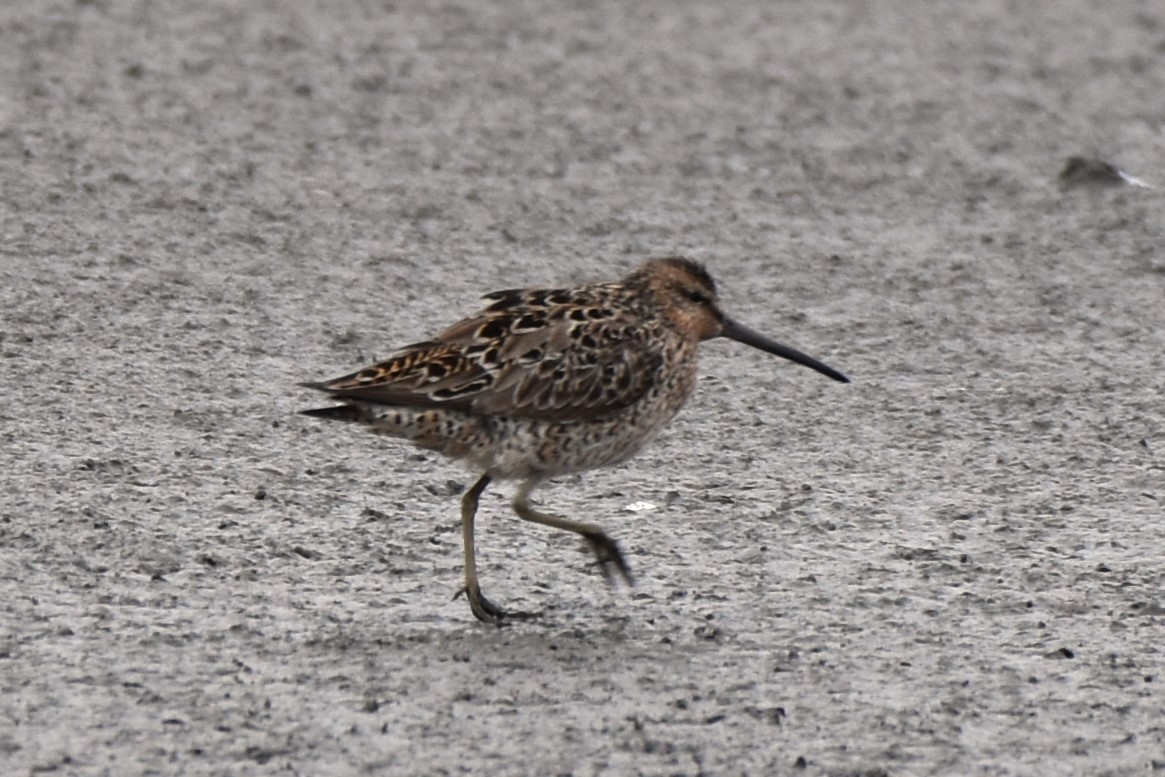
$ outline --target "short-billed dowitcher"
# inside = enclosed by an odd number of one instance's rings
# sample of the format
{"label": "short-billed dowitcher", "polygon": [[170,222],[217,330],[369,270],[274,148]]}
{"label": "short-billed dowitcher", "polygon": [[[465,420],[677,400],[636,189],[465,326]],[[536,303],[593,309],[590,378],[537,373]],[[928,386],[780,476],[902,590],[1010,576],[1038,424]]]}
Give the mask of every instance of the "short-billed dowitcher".
{"label": "short-billed dowitcher", "polygon": [[482,475],[463,495],[461,506],[466,597],[476,618],[494,624],[526,613],[508,613],[483,595],[475,572],[474,521],[480,495],[494,478],[520,481],[512,506],[521,519],[580,534],[589,544],[606,579],[616,571],[630,584],[631,571],[616,542],[596,525],[541,512],[530,505],[530,491],[547,478],[620,463],[631,457],[673,418],[693,392],[696,383],[698,344],[707,339],[726,337],[811,368],[835,380],[848,383],[846,376],[801,352],[775,342],[731,319],[720,310],[714,280],[701,265],[683,257],[651,259],[620,281],[563,289],[514,289],[487,294],[488,307],[433,338],[401,348],[384,361],[327,382],[302,384],[325,392],[344,405],[303,411],[308,416],[358,423],[466,463]]}

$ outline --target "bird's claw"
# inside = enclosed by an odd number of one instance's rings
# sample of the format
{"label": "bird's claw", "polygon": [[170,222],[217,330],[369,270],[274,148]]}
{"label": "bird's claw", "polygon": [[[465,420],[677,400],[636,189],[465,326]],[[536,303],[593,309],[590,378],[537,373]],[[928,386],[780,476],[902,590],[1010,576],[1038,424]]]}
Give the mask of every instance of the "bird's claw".
{"label": "bird's claw", "polygon": [[613,583],[612,567],[616,570],[628,586],[634,586],[634,580],[630,568],[616,542],[604,533],[599,531],[583,535],[594,553],[602,575],[608,583]]}
{"label": "bird's claw", "polygon": [[474,616],[480,621],[491,625],[500,626],[508,625],[509,621],[528,619],[538,617],[539,613],[522,611],[507,611],[492,602],[482,594],[479,587],[462,586],[455,594],[453,598],[455,600],[463,595],[467,598]]}

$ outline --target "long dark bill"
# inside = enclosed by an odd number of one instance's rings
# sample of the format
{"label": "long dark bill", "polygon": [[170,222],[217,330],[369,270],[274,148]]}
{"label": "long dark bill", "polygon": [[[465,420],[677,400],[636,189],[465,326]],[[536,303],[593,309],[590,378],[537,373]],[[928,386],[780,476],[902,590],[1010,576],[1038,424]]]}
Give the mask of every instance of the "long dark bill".
{"label": "long dark bill", "polygon": [[789,360],[815,370],[837,381],[845,383],[851,382],[845,375],[817,360],[799,351],[776,342],[757,332],[729,318],[725,318],[722,336]]}

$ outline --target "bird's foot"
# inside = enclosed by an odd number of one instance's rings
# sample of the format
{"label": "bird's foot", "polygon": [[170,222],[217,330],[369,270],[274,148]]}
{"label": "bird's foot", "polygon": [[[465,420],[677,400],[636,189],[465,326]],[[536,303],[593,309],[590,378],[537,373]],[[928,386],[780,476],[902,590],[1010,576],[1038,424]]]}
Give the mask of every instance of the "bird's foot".
{"label": "bird's foot", "polygon": [[482,594],[480,588],[464,586],[452,597],[456,599],[464,594],[469,602],[471,610],[476,618],[481,622],[501,627],[507,625],[509,621],[529,619],[538,617],[541,613],[521,611],[507,611],[492,602]]}
{"label": "bird's foot", "polygon": [[609,583],[613,583],[612,569],[616,570],[628,586],[634,586],[634,580],[630,568],[616,542],[600,530],[583,534],[594,553],[604,579]]}

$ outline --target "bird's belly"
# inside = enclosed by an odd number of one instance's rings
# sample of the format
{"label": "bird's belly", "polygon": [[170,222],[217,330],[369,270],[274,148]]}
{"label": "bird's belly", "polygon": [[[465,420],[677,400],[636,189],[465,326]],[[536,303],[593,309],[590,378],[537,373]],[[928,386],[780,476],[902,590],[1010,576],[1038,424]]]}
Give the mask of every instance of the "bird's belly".
{"label": "bird's belly", "polygon": [[589,421],[554,422],[525,419],[494,419],[495,429],[490,460],[481,462],[492,475],[499,478],[522,479],[550,477],[619,464],[634,456],[642,447],[656,437],[681,409],[690,391],[672,391],[665,395],[642,402],[608,419]]}
{"label": "bird's belly", "polygon": [[527,479],[549,477],[613,465],[631,458],[658,433],[658,428],[644,428],[632,422],[624,421],[556,423],[536,421],[514,420],[511,425],[511,431],[497,438],[488,462],[482,462],[493,476],[501,478]]}

